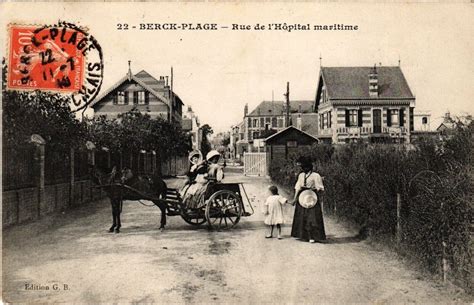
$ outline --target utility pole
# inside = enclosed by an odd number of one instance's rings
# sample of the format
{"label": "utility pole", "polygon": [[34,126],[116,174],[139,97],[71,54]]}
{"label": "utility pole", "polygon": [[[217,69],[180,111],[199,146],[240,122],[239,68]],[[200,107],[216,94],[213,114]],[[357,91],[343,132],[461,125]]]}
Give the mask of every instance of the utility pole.
{"label": "utility pole", "polygon": [[171,85],[170,90],[169,103],[170,101],[169,110],[170,111],[169,122],[172,123],[173,121],[173,114],[174,100],[173,83],[173,68],[171,65]]}
{"label": "utility pole", "polygon": [[290,94],[289,89],[289,82],[287,82],[287,89],[285,94],[284,95],[286,98],[286,127],[289,127],[290,125],[290,111],[289,94]]}

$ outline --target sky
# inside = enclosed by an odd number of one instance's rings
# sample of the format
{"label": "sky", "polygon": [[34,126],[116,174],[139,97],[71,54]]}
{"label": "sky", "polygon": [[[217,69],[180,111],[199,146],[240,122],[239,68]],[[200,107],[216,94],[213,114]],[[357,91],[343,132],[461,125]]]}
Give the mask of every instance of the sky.
{"label": "sky", "polygon": [[[401,62],[401,68],[416,99],[416,110],[431,110],[433,130],[446,111],[460,115],[474,112],[472,100],[474,91],[473,80],[474,63],[472,59],[474,30],[474,6],[470,4],[446,4],[424,3],[415,4],[333,3],[146,3],[139,2],[131,3],[59,3],[0,3],[0,40],[4,50],[8,50],[7,29],[8,23],[25,24],[49,24],[63,20],[87,27],[90,34],[96,38],[104,53],[104,76],[102,91],[111,86],[127,73],[129,59],[133,73],[145,70],[157,78],[162,75],[169,75],[171,66],[174,70],[174,89],[186,105],[191,105],[202,123],[211,125],[216,132],[225,131],[242,120],[244,105],[248,103],[250,111],[263,100],[271,100],[273,90],[275,100],[283,100],[287,81],[290,82],[290,99],[314,99],[321,62],[325,66],[371,66],[378,64],[393,66]],[[284,31],[219,29],[215,31],[183,31],[138,30],[140,23],[216,23],[220,26],[268,24],[273,23],[324,25],[339,23],[358,26],[358,31]],[[117,29],[117,23],[138,27],[126,31]]]}

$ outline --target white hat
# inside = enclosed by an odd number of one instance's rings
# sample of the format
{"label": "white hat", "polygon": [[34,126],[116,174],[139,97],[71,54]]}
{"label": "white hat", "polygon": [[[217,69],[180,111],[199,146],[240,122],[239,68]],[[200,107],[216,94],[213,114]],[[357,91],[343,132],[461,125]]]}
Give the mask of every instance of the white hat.
{"label": "white hat", "polygon": [[301,206],[305,208],[311,208],[317,204],[318,198],[316,194],[313,190],[307,189],[308,190],[304,190],[299,194],[298,199],[298,201]]}
{"label": "white hat", "polygon": [[212,157],[219,156],[220,156],[220,153],[216,150],[211,150],[206,156],[206,160],[209,161]]}
{"label": "white hat", "polygon": [[188,158],[190,162],[194,164],[192,161],[192,158],[195,156],[199,157],[198,158],[197,164],[198,163],[202,161],[202,153],[198,150],[194,150],[189,153],[189,157]]}

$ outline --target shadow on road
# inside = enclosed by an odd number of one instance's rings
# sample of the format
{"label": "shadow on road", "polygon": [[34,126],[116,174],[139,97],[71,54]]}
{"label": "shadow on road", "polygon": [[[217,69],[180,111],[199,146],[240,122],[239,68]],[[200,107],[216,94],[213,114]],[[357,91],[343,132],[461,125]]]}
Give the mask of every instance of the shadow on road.
{"label": "shadow on road", "polygon": [[331,244],[343,244],[356,243],[360,242],[364,240],[358,233],[357,235],[351,236],[341,237],[337,237],[333,235],[327,235],[327,239],[322,243]]}

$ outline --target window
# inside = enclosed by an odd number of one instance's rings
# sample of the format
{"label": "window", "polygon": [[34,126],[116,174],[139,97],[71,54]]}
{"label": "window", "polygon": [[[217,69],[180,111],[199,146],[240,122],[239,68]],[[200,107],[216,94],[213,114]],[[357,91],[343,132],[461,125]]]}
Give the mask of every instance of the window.
{"label": "window", "polygon": [[138,104],[145,104],[145,92],[143,91],[139,91],[138,94]]}
{"label": "window", "polygon": [[427,124],[428,122],[428,121],[427,117],[422,117],[422,124]]}
{"label": "window", "polygon": [[390,110],[390,117],[391,125],[396,126],[398,126],[400,122],[399,119],[399,110],[397,109],[394,109]]}
{"label": "window", "polygon": [[362,110],[360,109],[346,109],[345,114],[345,123],[346,127],[362,127]]}
{"label": "window", "polygon": [[347,110],[348,123],[348,127],[358,126],[357,125],[357,118],[358,114],[357,110]]}
{"label": "window", "polygon": [[287,147],[297,147],[297,141],[287,141]]}
{"label": "window", "polygon": [[257,119],[253,119],[253,127],[258,127],[259,125],[259,120]]}
{"label": "window", "polygon": [[148,104],[149,97],[149,93],[146,91],[134,91],[133,94],[133,103],[143,105]]}
{"label": "window", "polygon": [[117,100],[116,104],[128,104],[128,92],[120,91],[118,91],[117,94]]}
{"label": "window", "polygon": [[272,127],[275,128],[277,127],[277,119],[278,118],[274,117],[272,119]]}
{"label": "window", "polygon": [[284,121],[283,123],[283,118],[278,118],[278,128],[282,128],[284,124],[283,125]]}
{"label": "window", "polygon": [[259,137],[259,132],[253,132],[252,137],[254,139],[258,139]]}

